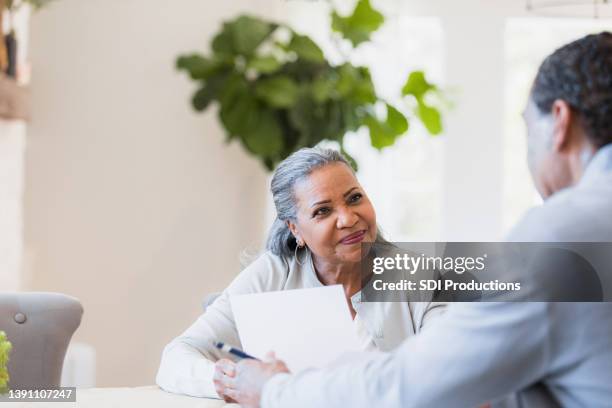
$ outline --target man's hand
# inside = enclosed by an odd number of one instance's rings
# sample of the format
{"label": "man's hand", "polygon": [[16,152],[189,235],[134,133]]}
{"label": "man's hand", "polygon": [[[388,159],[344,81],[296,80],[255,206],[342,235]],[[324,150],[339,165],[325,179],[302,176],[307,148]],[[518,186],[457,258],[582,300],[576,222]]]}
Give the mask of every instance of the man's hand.
{"label": "man's hand", "polygon": [[244,408],[256,408],[260,406],[261,393],[266,382],[274,375],[280,373],[289,373],[289,370],[283,361],[276,359],[274,353],[268,353],[264,361],[260,361],[249,359],[245,359],[236,364],[233,376],[224,376],[222,382],[224,394],[240,404]]}
{"label": "man's hand", "polygon": [[235,370],[236,364],[232,361],[228,359],[219,359],[215,364],[215,371],[213,377],[213,381],[217,394],[226,402],[230,403],[237,402],[226,395],[226,389],[223,381],[225,377],[232,378],[234,377],[236,372]]}

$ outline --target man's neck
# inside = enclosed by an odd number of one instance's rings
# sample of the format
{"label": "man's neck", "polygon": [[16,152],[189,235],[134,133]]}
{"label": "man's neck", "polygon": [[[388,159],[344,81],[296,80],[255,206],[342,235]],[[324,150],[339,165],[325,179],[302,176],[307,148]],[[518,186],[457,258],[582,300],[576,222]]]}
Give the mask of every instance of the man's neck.
{"label": "man's neck", "polygon": [[593,145],[584,135],[583,142],[578,146],[576,148],[575,154],[572,155],[572,159],[570,161],[570,170],[572,178],[572,184],[574,185],[578,183],[582,178],[585,171],[587,167],[591,161],[597,150]]}

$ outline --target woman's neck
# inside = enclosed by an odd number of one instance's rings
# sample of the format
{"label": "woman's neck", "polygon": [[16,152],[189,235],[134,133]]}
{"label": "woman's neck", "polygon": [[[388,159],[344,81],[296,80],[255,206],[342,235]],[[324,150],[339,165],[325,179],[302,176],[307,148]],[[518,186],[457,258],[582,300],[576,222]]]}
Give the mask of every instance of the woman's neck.
{"label": "woman's neck", "polygon": [[316,274],[319,280],[325,285],[341,284],[343,286],[346,296],[350,297],[356,293],[361,289],[361,282],[360,263],[351,263],[335,264],[327,262],[318,258],[313,255],[313,262]]}

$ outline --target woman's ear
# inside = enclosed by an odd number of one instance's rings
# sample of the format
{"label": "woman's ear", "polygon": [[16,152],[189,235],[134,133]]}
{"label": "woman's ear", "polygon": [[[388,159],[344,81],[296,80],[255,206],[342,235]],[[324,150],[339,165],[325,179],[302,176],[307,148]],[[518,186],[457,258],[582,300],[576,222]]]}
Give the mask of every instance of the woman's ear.
{"label": "woman's ear", "polygon": [[296,224],[289,220],[287,220],[286,223],[290,231],[296,240],[299,246],[303,245],[303,241],[302,241]]}

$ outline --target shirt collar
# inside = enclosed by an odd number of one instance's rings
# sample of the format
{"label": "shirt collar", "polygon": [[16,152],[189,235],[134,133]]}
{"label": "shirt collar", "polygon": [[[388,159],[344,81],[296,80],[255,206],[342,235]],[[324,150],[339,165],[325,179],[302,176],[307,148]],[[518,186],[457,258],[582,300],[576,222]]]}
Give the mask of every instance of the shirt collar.
{"label": "shirt collar", "polygon": [[580,183],[588,183],[599,175],[603,173],[612,172],[612,143],[600,148],[589,162],[587,165]]}

